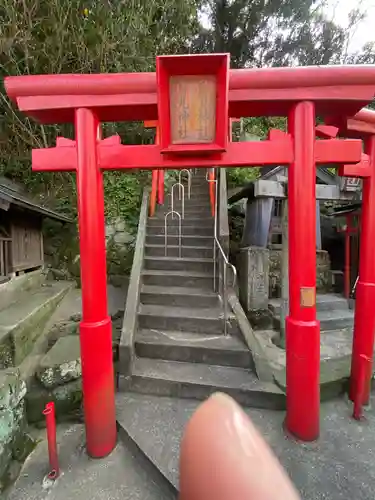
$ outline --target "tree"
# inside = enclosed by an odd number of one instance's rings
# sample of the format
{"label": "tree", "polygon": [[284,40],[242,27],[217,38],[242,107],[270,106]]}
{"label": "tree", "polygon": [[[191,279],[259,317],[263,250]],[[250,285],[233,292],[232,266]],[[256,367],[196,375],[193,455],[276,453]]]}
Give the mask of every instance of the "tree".
{"label": "tree", "polygon": [[[344,63],[350,56],[347,52],[349,41],[354,31],[365,15],[360,9],[354,9],[350,14],[348,27],[344,28],[329,20],[323,12],[324,0],[309,0],[302,2],[298,0],[257,0],[249,2],[248,0],[206,0],[201,6],[205,22],[193,43],[194,50],[198,52],[230,52],[232,67],[242,68],[246,67],[279,66]],[[365,56],[358,54],[357,59],[364,56],[366,61],[372,60],[373,54],[371,48],[367,47]]]}
{"label": "tree", "polygon": [[[197,29],[197,10],[195,0],[96,0],[0,0],[0,76],[30,74],[153,71],[155,66],[155,56],[159,54],[185,52],[192,32]],[[0,111],[2,119],[0,125],[0,172],[28,183],[31,188],[36,184],[39,191],[44,185],[46,194],[59,190],[59,198],[65,202],[64,193],[69,197],[74,189],[74,176],[56,174],[30,175],[30,149],[51,146],[59,133],[72,138],[72,128],[67,126],[41,126],[19,114],[2,90],[0,97]],[[153,140],[149,132],[144,133],[141,124],[104,124],[107,134],[120,133],[126,142],[141,142]],[[129,185],[134,192],[134,177],[124,176],[121,187],[127,192]],[[126,211],[121,200],[115,199],[112,205]],[[106,174],[107,187],[120,184],[111,182],[109,177],[117,174]],[[128,193],[129,202],[134,210],[134,200]],[[112,197],[119,195],[119,188]]]}

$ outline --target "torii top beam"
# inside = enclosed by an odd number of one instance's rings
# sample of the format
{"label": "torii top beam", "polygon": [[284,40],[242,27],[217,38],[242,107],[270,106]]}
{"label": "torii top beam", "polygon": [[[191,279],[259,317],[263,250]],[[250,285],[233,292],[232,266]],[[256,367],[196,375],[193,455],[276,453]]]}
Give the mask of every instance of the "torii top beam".
{"label": "torii top beam", "polygon": [[[375,65],[354,65],[350,66],[338,66],[252,69],[230,70],[229,85],[229,117],[250,116],[286,116],[293,104],[299,101],[313,100],[316,105],[316,113],[320,115],[340,115],[353,116],[364,106],[371,102],[375,94]],[[74,123],[74,108],[87,107],[94,109],[100,121],[157,120],[156,73],[119,73],[108,74],[32,75],[9,77],[5,78],[5,88],[12,101],[27,115],[43,123]]]}

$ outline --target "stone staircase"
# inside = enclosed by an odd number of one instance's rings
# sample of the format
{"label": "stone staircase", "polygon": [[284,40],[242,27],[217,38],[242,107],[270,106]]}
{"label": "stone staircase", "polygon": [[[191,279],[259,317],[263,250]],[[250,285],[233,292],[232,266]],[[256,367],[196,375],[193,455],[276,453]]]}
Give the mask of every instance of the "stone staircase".
{"label": "stone staircase", "polygon": [[[147,220],[143,263],[140,279],[140,290],[134,344],[135,355],[131,368],[131,374],[125,387],[132,392],[189,398],[203,399],[216,391],[223,391],[231,395],[244,405],[263,407],[284,405],[284,395],[272,384],[260,382],[254,373],[251,353],[243,341],[235,318],[232,312],[229,319],[228,336],[224,336],[224,324],[222,303],[219,297],[213,290],[213,265],[214,222],[210,209],[208,184],[205,178],[205,170],[200,170],[192,177],[191,196],[189,200],[185,188],[185,216],[182,222],[182,234],[181,257],[179,257],[178,234],[178,218],[168,218],[168,236],[167,257],[165,253],[165,215],[170,209],[171,201],[169,196],[164,206],[159,206],[154,217]],[[175,209],[181,214],[181,201],[175,200]],[[268,397],[273,390],[276,394],[276,401]]]}

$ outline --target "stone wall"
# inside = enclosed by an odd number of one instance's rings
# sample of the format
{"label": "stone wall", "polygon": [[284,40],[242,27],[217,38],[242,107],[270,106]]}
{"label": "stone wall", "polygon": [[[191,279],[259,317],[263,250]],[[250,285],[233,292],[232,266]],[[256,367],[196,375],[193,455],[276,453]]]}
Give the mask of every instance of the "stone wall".
{"label": "stone wall", "polygon": [[135,238],[127,226],[126,222],[122,217],[118,217],[111,220],[107,220],[105,229],[106,235],[107,261],[107,268],[108,278],[111,283],[116,286],[121,286],[124,276],[129,275],[131,268],[133,257],[133,246]]}
{"label": "stone wall", "polygon": [[[269,252],[270,258],[270,271],[269,275],[270,297],[281,297],[281,249],[270,248]],[[331,284],[330,261],[328,252],[324,250],[317,250],[316,254],[317,266],[317,292],[326,292],[330,290]]]}
{"label": "stone wall", "polygon": [[27,433],[27,423],[25,413],[25,398],[27,390],[25,382],[21,380],[19,371],[16,369],[7,369],[0,371],[0,494],[18,475],[23,461],[33,448],[34,442]]}
{"label": "stone wall", "polygon": [[[80,266],[79,239],[76,224],[63,224],[54,222],[45,223],[44,232],[44,247],[46,264],[50,271],[51,276],[55,279],[69,279],[74,278],[79,286],[80,284]],[[124,218],[118,217],[106,220],[105,235],[106,233],[107,266],[108,280],[115,285],[122,285],[122,277],[129,274],[132,262],[134,236],[128,227]]]}

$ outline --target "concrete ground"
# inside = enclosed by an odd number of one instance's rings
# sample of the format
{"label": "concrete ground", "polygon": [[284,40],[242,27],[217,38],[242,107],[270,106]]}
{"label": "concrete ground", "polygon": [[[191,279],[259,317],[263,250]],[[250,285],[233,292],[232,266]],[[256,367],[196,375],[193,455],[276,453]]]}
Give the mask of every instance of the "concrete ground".
{"label": "concrete ground", "polygon": [[[374,500],[375,494],[375,409],[368,409],[365,420],[361,422],[353,421],[350,417],[351,406],[343,399],[321,404],[321,436],[318,442],[309,444],[299,443],[285,436],[282,430],[283,412],[249,409],[245,411],[261,431],[288,472],[301,494],[302,500],[347,500],[353,498],[357,500]],[[26,462],[21,475],[5,500],[88,500],[168,499],[173,497],[169,491],[163,491],[152,480],[139,461],[139,456],[135,455],[120,442],[114,452],[104,460],[89,460],[84,451],[84,435],[82,426],[59,427],[60,461],[63,473],[60,479],[52,485],[43,479],[48,470],[46,442],[42,441]],[[120,423],[129,422],[128,430],[167,477],[173,482],[178,482],[178,465],[179,443],[185,424],[198,405],[196,401],[154,397],[134,394],[119,394],[118,399],[118,416]]]}
{"label": "concrete ground", "polygon": [[42,440],[25,463],[20,476],[9,492],[4,494],[4,500],[139,500],[166,500],[174,498],[164,491],[149,478],[146,471],[139,467],[137,458],[119,442],[116,448],[109,457],[99,460],[90,459],[85,453],[84,442],[84,425],[74,425],[72,426],[58,426],[58,440],[61,475],[54,483],[47,478],[48,470],[48,453],[46,441]]}
{"label": "concrete ground", "polygon": [[[359,500],[373,500],[375,496],[375,409],[368,409],[365,420],[360,422],[351,419],[351,406],[344,398],[321,404],[321,435],[319,441],[312,443],[299,443],[285,436],[282,427],[284,412],[266,410],[246,409],[246,412],[260,430],[289,474],[304,500],[340,500],[352,498]],[[173,484],[178,485],[178,467],[179,445],[184,426],[197,406],[198,402],[132,394],[119,394],[117,402],[119,422]]]}

